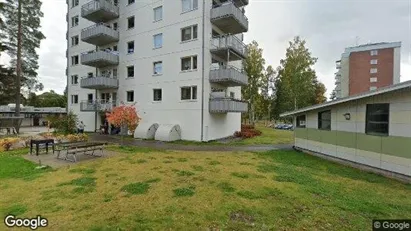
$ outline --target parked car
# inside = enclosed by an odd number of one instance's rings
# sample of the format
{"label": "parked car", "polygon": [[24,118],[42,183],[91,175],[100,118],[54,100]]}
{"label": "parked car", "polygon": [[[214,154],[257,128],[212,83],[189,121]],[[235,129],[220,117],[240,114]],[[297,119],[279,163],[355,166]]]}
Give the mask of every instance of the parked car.
{"label": "parked car", "polygon": [[293,125],[289,124],[288,124],[284,126],[283,125],[283,130],[293,130]]}

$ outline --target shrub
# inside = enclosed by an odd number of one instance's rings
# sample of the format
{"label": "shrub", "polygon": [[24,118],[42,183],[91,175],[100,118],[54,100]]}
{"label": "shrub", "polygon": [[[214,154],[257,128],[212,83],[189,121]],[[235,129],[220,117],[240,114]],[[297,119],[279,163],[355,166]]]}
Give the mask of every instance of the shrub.
{"label": "shrub", "polygon": [[248,125],[242,124],[241,127],[242,132],[243,130],[254,129],[255,129],[255,126],[253,125]]}
{"label": "shrub", "polygon": [[54,128],[57,133],[70,134],[72,134],[76,132],[76,125],[78,120],[77,115],[70,111],[67,115],[61,116],[52,116],[48,117],[48,121],[50,121],[50,125]]}
{"label": "shrub", "polygon": [[18,138],[4,138],[6,139],[1,139],[0,142],[0,151],[9,151],[11,149],[12,145],[20,141],[20,139]]}
{"label": "shrub", "polygon": [[254,129],[249,128],[246,128],[242,129],[242,131],[236,131],[234,134],[235,137],[247,138],[251,138],[257,136],[259,136],[263,133],[261,131]]}

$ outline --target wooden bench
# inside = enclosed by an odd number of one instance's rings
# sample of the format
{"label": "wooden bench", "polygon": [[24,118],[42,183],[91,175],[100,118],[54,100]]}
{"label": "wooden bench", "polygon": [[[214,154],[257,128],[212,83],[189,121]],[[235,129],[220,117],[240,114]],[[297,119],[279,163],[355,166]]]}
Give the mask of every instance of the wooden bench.
{"label": "wooden bench", "polygon": [[[59,148],[57,149],[58,153],[57,158],[66,160],[73,162],[74,162],[78,161],[76,155],[80,153],[87,155],[98,157],[102,157],[103,156],[104,148],[107,144],[108,143],[94,142],[73,142],[75,143],[71,143],[61,144]],[[60,156],[61,151],[67,151],[65,152],[65,156],[66,157],[62,158]],[[94,151],[98,151],[99,150],[101,151],[101,155],[96,155]],[[72,160],[71,158],[70,160],[69,155],[73,156]]]}

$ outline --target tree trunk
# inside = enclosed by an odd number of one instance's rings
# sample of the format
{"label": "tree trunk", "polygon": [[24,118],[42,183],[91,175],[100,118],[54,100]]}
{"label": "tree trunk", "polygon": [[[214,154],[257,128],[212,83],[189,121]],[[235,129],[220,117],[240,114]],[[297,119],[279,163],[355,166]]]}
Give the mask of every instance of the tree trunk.
{"label": "tree trunk", "polygon": [[[18,0],[18,16],[17,14],[18,19],[18,23],[17,42],[17,57],[16,78],[16,104],[15,113],[18,118],[20,115],[20,105],[21,99],[20,95],[22,67],[21,52],[22,54],[22,5],[22,0]],[[19,133],[19,126],[16,127],[16,132]]]}

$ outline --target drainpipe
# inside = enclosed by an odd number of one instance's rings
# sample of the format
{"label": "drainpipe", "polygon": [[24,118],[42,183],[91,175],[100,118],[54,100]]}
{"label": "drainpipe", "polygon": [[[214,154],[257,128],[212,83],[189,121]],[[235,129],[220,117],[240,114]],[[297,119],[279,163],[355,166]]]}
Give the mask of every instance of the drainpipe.
{"label": "drainpipe", "polygon": [[201,87],[202,87],[201,114],[201,141],[204,141],[204,99],[205,91],[204,87],[205,81],[205,66],[204,68],[205,62],[205,37],[206,39],[205,32],[205,9],[206,3],[205,5],[205,0],[203,0],[203,9],[202,28],[202,38],[203,36],[202,43],[202,82]]}

